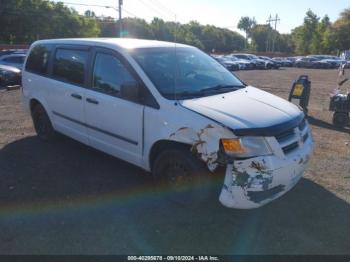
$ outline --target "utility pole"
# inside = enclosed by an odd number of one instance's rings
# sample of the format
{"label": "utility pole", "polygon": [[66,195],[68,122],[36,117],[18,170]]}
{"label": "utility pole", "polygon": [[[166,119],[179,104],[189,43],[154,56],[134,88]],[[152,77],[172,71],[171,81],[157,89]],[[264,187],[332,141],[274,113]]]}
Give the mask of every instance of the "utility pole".
{"label": "utility pole", "polygon": [[[269,46],[270,42],[269,40],[270,38],[270,30],[268,30],[266,44],[266,52],[269,52],[270,50]],[[267,21],[267,23],[269,27],[268,29],[270,29],[272,20],[272,16],[270,15]]]}
{"label": "utility pole", "polygon": [[123,37],[123,30],[122,15],[122,10],[123,0],[119,0],[119,36],[122,37]]}
{"label": "utility pole", "polygon": [[[274,30],[275,30],[272,35],[272,49],[271,51],[274,52],[275,50],[275,43],[277,35],[276,34],[277,28],[277,24],[280,20],[280,19],[277,13],[275,17],[276,18],[272,18],[271,14],[268,20],[267,19],[267,23],[271,28],[271,23],[274,22]],[[269,43],[270,35],[268,32],[267,48],[267,52],[270,51],[269,46]]]}
{"label": "utility pole", "polygon": [[276,14],[275,19],[273,21],[275,22],[275,26],[274,28],[275,30],[273,38],[273,43],[272,52],[276,51],[275,50],[275,43],[277,36],[276,31],[277,33],[277,24],[280,20],[280,17],[279,19],[278,14]]}

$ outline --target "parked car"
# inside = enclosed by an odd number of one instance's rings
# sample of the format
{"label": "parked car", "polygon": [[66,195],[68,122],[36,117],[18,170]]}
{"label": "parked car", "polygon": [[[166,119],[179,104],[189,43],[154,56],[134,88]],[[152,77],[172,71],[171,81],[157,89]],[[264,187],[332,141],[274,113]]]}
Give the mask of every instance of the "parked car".
{"label": "parked car", "polygon": [[350,61],[347,61],[346,64],[345,68],[346,66],[346,68],[350,68]]}
{"label": "parked car", "polygon": [[301,68],[305,68],[322,69],[328,69],[330,68],[330,64],[327,62],[321,61],[316,58],[310,57],[306,57],[296,60],[295,65],[296,67]]}
{"label": "parked car", "polygon": [[239,59],[243,59],[252,63],[253,63],[255,68],[253,69],[266,69],[266,62],[263,60],[258,58],[257,56],[249,54],[235,54],[231,55]]}
{"label": "parked car", "polygon": [[9,49],[7,50],[1,50],[0,53],[0,57],[5,55],[18,54],[26,54],[28,50],[26,49]]}
{"label": "parked car", "polygon": [[276,58],[272,58],[272,60],[277,62],[281,63],[281,67],[293,67],[293,62],[289,60],[286,58],[274,57]]}
{"label": "parked car", "polygon": [[326,55],[311,55],[306,57],[313,58],[314,58],[320,61],[328,63],[330,69],[331,68],[339,68],[340,65],[347,62],[344,60],[336,56]]}
{"label": "parked car", "polygon": [[224,57],[231,60],[231,61],[238,62],[240,66],[240,70],[250,70],[255,69],[255,64],[252,62],[244,59],[240,59],[238,58],[233,55],[228,55]]}
{"label": "parked car", "polygon": [[226,176],[219,200],[227,207],[247,209],[260,207],[283,195],[296,185],[303,175],[313,147],[312,134],[304,114],[298,107],[278,97],[251,86],[247,86],[215,60],[198,49],[190,46],[178,44],[174,53],[174,43],[145,40],[127,39],[64,39],[39,41],[33,44],[23,72],[23,104],[32,117],[36,132],[44,142],[54,138],[55,132],[59,132],[90,146],[138,166],[152,173],[154,177],[166,185],[175,198],[185,195],[187,204],[197,197],[202,198],[205,192],[198,182],[221,166],[226,168]]}
{"label": "parked car", "polygon": [[279,69],[282,65],[283,64],[277,61],[275,61],[268,57],[264,56],[259,56],[259,58],[266,61],[267,69]]}
{"label": "parked car", "polygon": [[9,66],[1,65],[0,66],[0,88],[3,87],[16,85],[20,85],[21,83],[21,70],[20,70],[17,68]]}
{"label": "parked car", "polygon": [[10,66],[15,67],[21,70],[23,66],[26,56],[27,55],[21,54],[12,54],[8,55],[5,55],[0,57],[0,65],[6,65]]}
{"label": "parked car", "polygon": [[237,62],[225,57],[214,57],[214,59],[221,63],[223,65],[230,71],[236,71],[240,70],[240,64]]}

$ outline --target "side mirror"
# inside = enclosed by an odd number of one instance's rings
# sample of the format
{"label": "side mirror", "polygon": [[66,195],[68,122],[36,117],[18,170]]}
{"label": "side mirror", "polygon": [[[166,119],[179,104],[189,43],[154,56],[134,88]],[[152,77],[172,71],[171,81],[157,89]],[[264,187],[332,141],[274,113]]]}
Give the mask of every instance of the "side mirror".
{"label": "side mirror", "polygon": [[138,83],[136,82],[126,82],[121,85],[121,89],[120,91],[123,98],[133,101],[139,101],[140,89],[140,87]]}

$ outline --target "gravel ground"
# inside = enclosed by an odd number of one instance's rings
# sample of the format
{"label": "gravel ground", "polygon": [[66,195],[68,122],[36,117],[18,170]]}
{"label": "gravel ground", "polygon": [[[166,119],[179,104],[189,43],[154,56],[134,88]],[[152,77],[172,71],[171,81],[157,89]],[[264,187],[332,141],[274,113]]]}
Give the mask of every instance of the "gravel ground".
{"label": "gravel ground", "polygon": [[36,139],[30,118],[23,112],[20,102],[20,91],[0,91],[0,254],[199,254],[350,254],[350,129],[337,130],[331,124],[331,115],[328,111],[329,94],[335,86],[336,70],[326,70],[281,69],[277,71],[249,71],[236,73],[246,82],[285,98],[287,97],[293,80],[302,74],[308,74],[312,81],[312,94],[310,106],[310,121],[316,143],[316,148],[305,177],[292,191],[280,199],[258,210],[245,211],[225,209],[218,204],[217,196],[213,196],[209,202],[196,206],[178,206],[165,200],[166,191],[155,191],[152,182],[144,171],[64,137],[51,144],[45,144]]}

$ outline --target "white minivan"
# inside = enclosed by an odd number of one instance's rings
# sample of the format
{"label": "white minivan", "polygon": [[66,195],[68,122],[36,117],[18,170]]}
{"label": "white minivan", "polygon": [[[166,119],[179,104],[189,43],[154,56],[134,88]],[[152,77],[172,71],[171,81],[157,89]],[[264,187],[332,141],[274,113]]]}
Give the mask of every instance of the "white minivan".
{"label": "white minivan", "polygon": [[31,47],[23,71],[23,98],[25,107],[31,114],[37,134],[43,140],[50,140],[58,132],[151,172],[158,179],[175,188],[184,186],[195,187],[200,178],[213,173],[220,167],[225,167],[226,173],[219,200],[226,207],[244,209],[261,207],[289,191],[303,175],[313,147],[313,138],[303,112],[296,106],[276,96],[247,85],[212,58],[196,48],[190,46],[166,42],[131,39],[62,39],[37,41]]}

